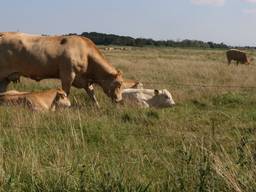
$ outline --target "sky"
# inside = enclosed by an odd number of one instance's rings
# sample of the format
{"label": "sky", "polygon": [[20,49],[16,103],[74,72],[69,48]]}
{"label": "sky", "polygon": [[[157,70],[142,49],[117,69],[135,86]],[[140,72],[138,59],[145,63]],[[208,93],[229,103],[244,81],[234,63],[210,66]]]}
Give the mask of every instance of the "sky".
{"label": "sky", "polygon": [[1,0],[0,9],[0,31],[17,31],[36,34],[47,34],[51,35],[56,34],[91,32],[99,32],[136,37],[151,38],[157,40],[180,40],[187,39],[208,41],[212,41],[218,43],[223,42],[229,45],[240,46],[256,46],[256,0],[71,0]]}

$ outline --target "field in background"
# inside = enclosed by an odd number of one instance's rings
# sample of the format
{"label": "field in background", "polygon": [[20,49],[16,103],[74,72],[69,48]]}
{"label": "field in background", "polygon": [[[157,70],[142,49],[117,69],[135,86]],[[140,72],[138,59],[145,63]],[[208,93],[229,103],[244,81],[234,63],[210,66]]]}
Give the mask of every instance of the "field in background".
{"label": "field in background", "polygon": [[[70,97],[75,107],[63,111],[44,113],[33,113],[25,109],[0,106],[0,190],[5,191],[254,191],[256,187],[256,80],[256,61],[251,65],[227,65],[224,50],[175,49],[169,48],[130,48],[126,50],[103,51],[104,55],[115,66],[123,71],[125,77],[140,80],[146,88],[167,88],[172,94],[177,105],[169,109],[140,109],[118,106],[114,106],[97,86],[97,93],[101,106],[100,110],[96,109],[91,103],[83,90],[72,89]],[[11,85],[10,89],[14,88],[20,90],[40,90],[61,85],[57,81],[44,80],[39,83],[22,78],[22,84]],[[254,57],[255,53],[250,51],[249,56]]]}

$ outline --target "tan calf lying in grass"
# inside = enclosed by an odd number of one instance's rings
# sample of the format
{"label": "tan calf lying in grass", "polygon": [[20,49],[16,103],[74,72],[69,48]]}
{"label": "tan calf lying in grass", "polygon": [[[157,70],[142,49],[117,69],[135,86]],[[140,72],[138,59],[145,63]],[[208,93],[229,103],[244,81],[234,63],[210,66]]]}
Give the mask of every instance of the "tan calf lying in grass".
{"label": "tan calf lying in grass", "polygon": [[51,89],[49,90],[37,92],[21,92],[14,90],[8,91],[0,94],[0,103],[4,104],[13,105],[20,105],[25,106],[35,111],[46,111],[48,110],[55,111],[56,108],[63,108],[72,106],[65,92],[61,89]]}

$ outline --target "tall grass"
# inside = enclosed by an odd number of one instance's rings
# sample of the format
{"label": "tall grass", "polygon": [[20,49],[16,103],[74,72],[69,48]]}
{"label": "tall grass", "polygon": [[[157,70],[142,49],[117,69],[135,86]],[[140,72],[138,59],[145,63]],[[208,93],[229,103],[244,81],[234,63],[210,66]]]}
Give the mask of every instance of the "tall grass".
{"label": "tall grass", "polygon": [[[236,87],[231,88],[186,86],[180,84],[191,84],[255,86],[255,66],[227,66],[223,50],[205,50],[158,48],[139,48],[125,51],[104,52],[107,58],[116,66],[122,69],[126,78],[133,78],[145,82],[145,87],[158,88],[169,88],[177,104],[174,108],[166,109],[139,109],[126,106],[114,106],[98,87],[96,91],[101,105],[101,109],[96,109],[82,90],[72,89],[70,98],[75,107],[63,111],[40,113],[27,111],[26,109],[13,107],[0,107],[0,185],[2,191],[255,191],[256,187],[255,177],[256,145],[255,135],[256,129],[256,95],[255,89],[247,89]],[[43,81],[38,83],[22,78],[22,84],[14,85],[9,87],[21,90],[36,90],[59,86],[59,81]]]}

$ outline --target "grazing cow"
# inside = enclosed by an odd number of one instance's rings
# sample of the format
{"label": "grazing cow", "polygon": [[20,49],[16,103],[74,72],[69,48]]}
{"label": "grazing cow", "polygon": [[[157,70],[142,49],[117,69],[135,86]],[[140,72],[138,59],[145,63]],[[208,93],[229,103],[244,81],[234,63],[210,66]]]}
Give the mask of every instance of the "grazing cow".
{"label": "grazing cow", "polygon": [[7,78],[14,75],[13,74],[30,78],[40,82],[41,79],[56,78],[61,80],[62,88],[68,95],[72,85],[78,88],[83,88],[94,101],[98,105],[93,89],[90,89],[90,85],[94,83],[99,84],[103,89],[103,90],[113,101],[118,102],[122,100],[122,94],[121,86],[123,81],[121,73],[112,66],[103,56],[92,41],[84,37],[71,35],[72,36],[41,36],[12,32],[8,32],[4,33],[0,33],[0,91],[6,91],[7,87],[11,80]]}
{"label": "grazing cow", "polygon": [[172,96],[169,91],[165,89],[161,90],[147,89],[123,89],[122,95],[123,99],[123,102],[127,104],[137,105],[137,106],[149,108],[148,107],[162,108],[167,107],[171,107],[176,104],[172,98]]}
{"label": "grazing cow", "polygon": [[236,61],[237,65],[240,63],[245,64],[249,64],[249,61],[248,60],[245,52],[235,49],[231,49],[227,51],[226,54],[228,62],[228,64],[230,64],[232,60]]}
{"label": "grazing cow", "polygon": [[0,94],[0,103],[2,104],[15,105],[22,105],[27,107],[35,111],[44,111],[48,110],[55,111],[56,108],[63,108],[70,107],[71,105],[66,93],[61,89],[52,89],[50,90],[43,91],[37,92],[21,92],[14,90],[9,91],[1,93]]}

